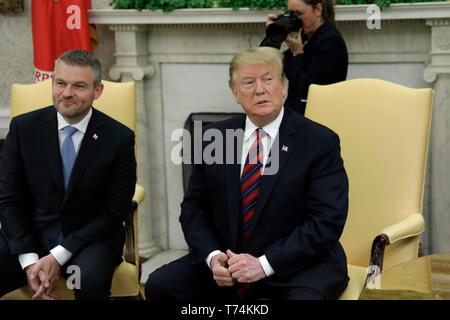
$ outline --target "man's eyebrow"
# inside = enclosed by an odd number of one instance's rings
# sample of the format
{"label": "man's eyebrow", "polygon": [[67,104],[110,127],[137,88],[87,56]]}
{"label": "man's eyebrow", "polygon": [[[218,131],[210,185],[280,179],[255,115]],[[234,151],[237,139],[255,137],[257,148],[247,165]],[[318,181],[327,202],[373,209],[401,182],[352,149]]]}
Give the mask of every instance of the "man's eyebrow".
{"label": "man's eyebrow", "polygon": [[[79,85],[81,84],[85,85],[89,84],[85,81],[77,81],[73,84],[75,85]],[[66,81],[60,78],[55,78],[55,81],[58,81],[66,83]]]}

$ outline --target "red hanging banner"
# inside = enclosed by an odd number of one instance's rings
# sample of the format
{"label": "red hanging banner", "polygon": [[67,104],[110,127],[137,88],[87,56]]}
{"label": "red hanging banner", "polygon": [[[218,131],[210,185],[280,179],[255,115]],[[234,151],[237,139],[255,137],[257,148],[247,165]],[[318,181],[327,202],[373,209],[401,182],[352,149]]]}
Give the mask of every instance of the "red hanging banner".
{"label": "red hanging banner", "polygon": [[71,49],[82,49],[92,52],[93,46],[91,40],[96,44],[97,39],[95,27],[89,25],[88,15],[88,11],[91,7],[91,0],[32,0],[32,21],[34,56],[34,79],[36,83],[50,78],[53,74],[55,60],[64,52]]}

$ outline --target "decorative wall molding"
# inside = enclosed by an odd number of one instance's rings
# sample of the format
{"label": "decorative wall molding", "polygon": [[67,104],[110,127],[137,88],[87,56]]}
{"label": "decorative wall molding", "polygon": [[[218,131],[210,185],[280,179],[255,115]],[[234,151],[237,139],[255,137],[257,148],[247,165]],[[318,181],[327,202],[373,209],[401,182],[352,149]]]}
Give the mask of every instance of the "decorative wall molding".
{"label": "decorative wall molding", "polygon": [[[381,20],[401,20],[424,19],[429,19],[450,18],[450,2],[427,2],[425,3],[403,3],[393,4],[388,8],[384,8],[381,12]],[[365,20],[370,16],[367,12],[370,5],[336,5],[336,21],[346,21]]]}
{"label": "decorative wall molding", "polygon": [[122,78],[123,74],[128,73],[131,75],[133,80],[135,81],[139,81],[143,79],[145,77],[152,77],[154,74],[154,70],[152,66],[151,65],[141,66],[123,66],[115,65],[111,69],[110,68],[109,75],[113,80],[118,81]]}
{"label": "decorative wall molding", "polygon": [[[450,75],[450,18],[446,19],[426,19],[426,25],[431,27],[431,49],[430,53],[431,63],[424,69],[424,80],[430,83],[434,83],[437,79],[439,75]],[[443,100],[439,92],[437,93],[434,100],[442,102]]]}
{"label": "decorative wall molding", "polygon": [[115,25],[110,25],[110,30],[115,31],[138,32],[141,31],[147,31],[149,26],[145,25],[126,24],[117,24]]}
{"label": "decorative wall molding", "polygon": [[[449,27],[437,28],[436,29],[434,33],[433,40],[433,42],[437,49],[447,51],[450,49],[450,27],[450,23],[448,25]],[[449,23],[450,21],[450,19],[449,18]]]}
{"label": "decorative wall molding", "polygon": [[[386,25],[423,25],[423,19],[403,19],[387,20],[383,20],[382,18],[382,27]],[[364,20],[338,20],[338,21],[335,22],[339,29],[339,26],[357,26],[366,28],[366,21]]]}
{"label": "decorative wall molding", "polygon": [[426,21],[426,25],[429,26],[446,26],[450,25],[450,18],[448,17],[444,18],[434,19],[427,19]]}

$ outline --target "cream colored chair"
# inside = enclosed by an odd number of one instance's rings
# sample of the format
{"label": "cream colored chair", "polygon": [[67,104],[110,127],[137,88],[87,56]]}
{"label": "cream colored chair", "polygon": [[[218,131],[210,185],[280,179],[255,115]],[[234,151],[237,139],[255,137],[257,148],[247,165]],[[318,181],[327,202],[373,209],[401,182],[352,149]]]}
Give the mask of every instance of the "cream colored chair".
{"label": "cream colored chair", "polygon": [[[136,183],[136,190],[133,199],[133,209],[125,222],[126,230],[126,242],[124,248],[124,260],[116,269],[113,278],[111,290],[111,298],[121,298],[125,297],[134,298],[141,298],[140,291],[140,267],[137,240],[138,224],[137,207],[145,198],[145,189]],[[122,83],[118,83],[106,81],[102,81],[104,85],[103,93],[99,99],[94,101],[94,107],[126,125],[136,133],[136,90],[134,82]],[[12,84],[11,97],[11,117],[53,104],[51,91],[52,81],[48,80],[40,83],[26,85],[16,84]],[[25,286],[2,297],[5,299],[31,299],[32,294]],[[73,291],[68,289],[64,279],[61,279],[58,284],[61,299],[74,299]]]}
{"label": "cream colored chair", "polygon": [[424,231],[424,220],[422,216],[423,197],[427,155],[432,109],[433,89],[413,89],[378,79],[354,79],[326,86],[310,85],[305,116],[332,129],[340,136],[342,157],[349,179],[349,209],[347,222],[340,240],[347,255],[350,283],[340,299],[357,299],[366,282],[382,270],[418,257],[419,235]]}

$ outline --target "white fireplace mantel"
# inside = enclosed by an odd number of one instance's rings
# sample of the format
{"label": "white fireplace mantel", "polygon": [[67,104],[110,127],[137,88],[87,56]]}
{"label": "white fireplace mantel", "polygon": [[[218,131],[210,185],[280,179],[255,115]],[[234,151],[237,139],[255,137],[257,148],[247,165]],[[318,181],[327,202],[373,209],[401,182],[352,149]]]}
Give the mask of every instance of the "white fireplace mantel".
{"label": "white fireplace mantel", "polygon": [[[160,10],[123,10],[119,9],[97,10],[89,10],[89,22],[96,24],[147,24],[151,25],[158,24],[201,24],[208,23],[217,24],[250,23],[262,23],[266,22],[268,13],[275,12],[279,12],[279,10],[254,10],[246,8],[242,8],[238,10],[234,10],[230,8],[207,8],[203,9],[180,9],[169,12],[163,12]],[[388,8],[381,10],[381,20],[429,19],[437,19],[450,18],[450,2],[445,2],[410,3],[398,4],[393,4]],[[335,21],[366,21],[370,14],[368,12],[369,5],[336,5]]]}

